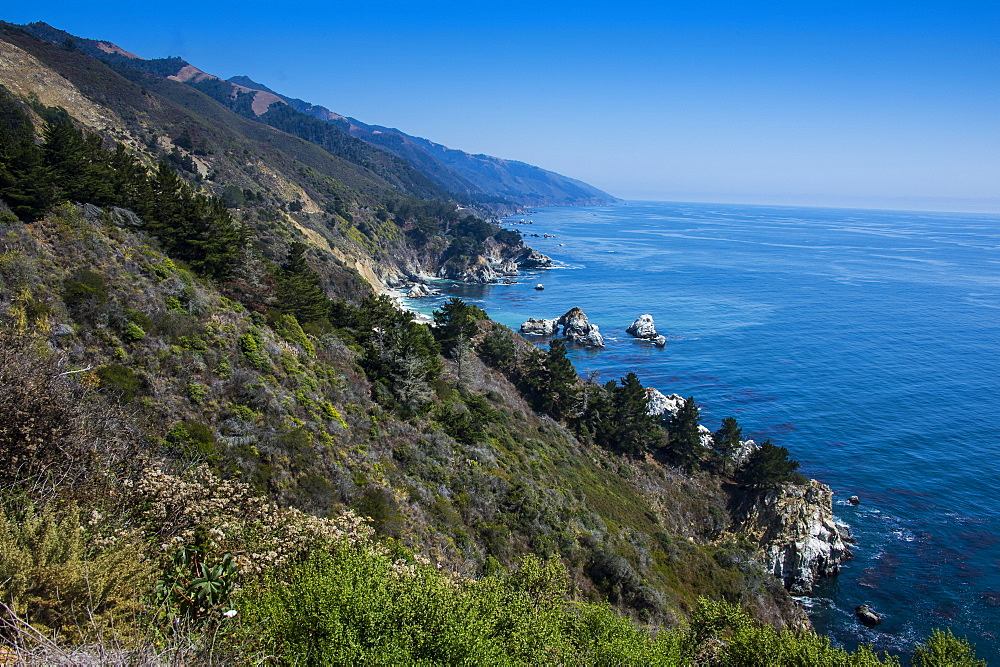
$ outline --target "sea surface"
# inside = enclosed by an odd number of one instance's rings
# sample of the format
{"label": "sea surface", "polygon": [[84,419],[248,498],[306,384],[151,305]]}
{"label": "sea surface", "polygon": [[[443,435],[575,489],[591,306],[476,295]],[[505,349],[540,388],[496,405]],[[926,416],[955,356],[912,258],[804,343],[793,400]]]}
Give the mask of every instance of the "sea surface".
{"label": "sea surface", "polygon": [[[817,629],[849,649],[866,642],[881,650],[904,653],[936,627],[946,627],[976,643],[980,657],[1000,666],[1000,215],[656,202],[630,202],[609,207],[547,208],[504,221],[522,231],[530,245],[554,258],[556,268],[526,272],[515,285],[441,285],[446,296],[408,304],[426,313],[454,294],[487,310],[492,318],[515,329],[529,317],[555,318],[578,305],[607,338],[604,350],[571,350],[578,373],[596,372],[602,382],[635,371],[645,386],[696,398],[705,424],[714,431],[724,417],[735,416],[749,438],[784,445],[801,464],[801,472],[829,484],[835,491],[835,515],[852,528],[855,557],[838,577],[825,580],[812,598],[802,598]],[[649,313],[668,342],[663,350],[629,337],[624,330],[637,316]],[[859,604],[869,604],[886,619],[872,630],[858,623],[852,611]],[[846,502],[852,494],[861,498],[858,507]]]}

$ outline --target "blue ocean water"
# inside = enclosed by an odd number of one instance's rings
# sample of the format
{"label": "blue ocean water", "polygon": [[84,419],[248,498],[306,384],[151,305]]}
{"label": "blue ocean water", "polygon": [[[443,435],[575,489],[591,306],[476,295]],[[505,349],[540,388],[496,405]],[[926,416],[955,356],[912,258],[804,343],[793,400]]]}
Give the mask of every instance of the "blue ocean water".
{"label": "blue ocean water", "polygon": [[[597,372],[602,382],[636,371],[644,385],[696,398],[707,426],[715,430],[723,417],[736,416],[748,437],[786,446],[802,464],[801,471],[834,487],[837,518],[850,525],[858,544],[840,576],[825,581],[813,597],[804,600],[816,628],[847,648],[868,642],[880,650],[905,652],[935,627],[947,627],[976,643],[981,657],[1000,665],[1000,320],[1000,216],[992,215],[631,201],[619,206],[543,209],[524,217],[534,224],[519,226],[530,245],[554,258],[558,268],[530,272],[514,285],[446,285],[445,292],[484,307],[492,318],[516,329],[527,317],[557,317],[577,305],[600,327],[608,346],[600,351],[572,350],[578,373]],[[669,343],[663,350],[628,337],[624,328],[643,313],[650,313]],[[869,630],[855,620],[852,608],[865,602],[885,616],[884,624]],[[442,300],[410,304],[428,312]],[[856,508],[845,501],[854,494],[862,500]]]}

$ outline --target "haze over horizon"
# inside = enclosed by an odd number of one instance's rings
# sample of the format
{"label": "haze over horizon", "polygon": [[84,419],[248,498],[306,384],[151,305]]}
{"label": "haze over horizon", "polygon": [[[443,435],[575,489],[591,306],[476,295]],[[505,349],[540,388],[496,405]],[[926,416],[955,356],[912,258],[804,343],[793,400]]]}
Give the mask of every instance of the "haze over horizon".
{"label": "haze over horizon", "polygon": [[179,55],[201,69],[224,78],[244,74],[274,89],[372,124],[386,125],[461,150],[523,161],[576,178],[625,199],[643,199],[1000,212],[1000,6],[987,2],[849,2],[836,5],[733,2],[508,3],[408,2],[222,2],[188,8],[178,3],[98,0],[84,4],[59,0],[28,6],[7,6],[0,18],[15,23],[42,21],[82,37],[108,40],[147,59]]}

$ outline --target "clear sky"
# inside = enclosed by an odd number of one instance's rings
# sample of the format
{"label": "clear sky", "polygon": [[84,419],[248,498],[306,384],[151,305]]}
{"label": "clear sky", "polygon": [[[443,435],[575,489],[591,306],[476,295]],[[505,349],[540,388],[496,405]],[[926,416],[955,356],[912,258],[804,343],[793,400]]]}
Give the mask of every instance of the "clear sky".
{"label": "clear sky", "polygon": [[0,18],[17,23],[41,20],[80,36],[109,40],[146,58],[178,55],[218,77],[245,74],[277,90],[372,124],[388,125],[463,150],[521,160],[583,180],[622,198],[1000,211],[1000,3],[996,1],[795,0],[644,2],[426,0],[421,2],[377,0],[186,2],[91,0],[4,1],[0,2]]}

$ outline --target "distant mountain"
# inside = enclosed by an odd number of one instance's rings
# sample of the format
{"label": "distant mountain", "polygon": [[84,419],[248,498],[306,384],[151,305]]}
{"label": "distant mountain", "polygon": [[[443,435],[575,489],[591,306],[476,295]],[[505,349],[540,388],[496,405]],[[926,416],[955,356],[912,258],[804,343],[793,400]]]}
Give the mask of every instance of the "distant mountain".
{"label": "distant mountain", "polygon": [[195,87],[240,115],[260,121],[316,144],[335,155],[374,172],[403,192],[425,199],[453,199],[463,204],[508,213],[514,206],[577,205],[596,205],[614,202],[616,198],[586,183],[522,162],[456,150],[397,129],[368,124],[336,113],[322,106],[286,96],[246,76],[236,76],[225,80],[205,72],[179,57],[144,59],[106,41],[79,38],[41,22],[18,27],[45,41],[78,49],[119,69],[128,68],[163,77]]}
{"label": "distant mountain", "polygon": [[461,151],[388,127],[368,124],[353,118],[334,113],[325,107],[282,95],[246,76],[230,77],[229,82],[248,89],[276,95],[295,110],[334,124],[342,128],[353,136],[380,147],[402,158],[433,179],[438,185],[452,193],[469,193],[480,191],[524,205],[598,205],[616,201],[614,197],[586,183],[523,162]]}

